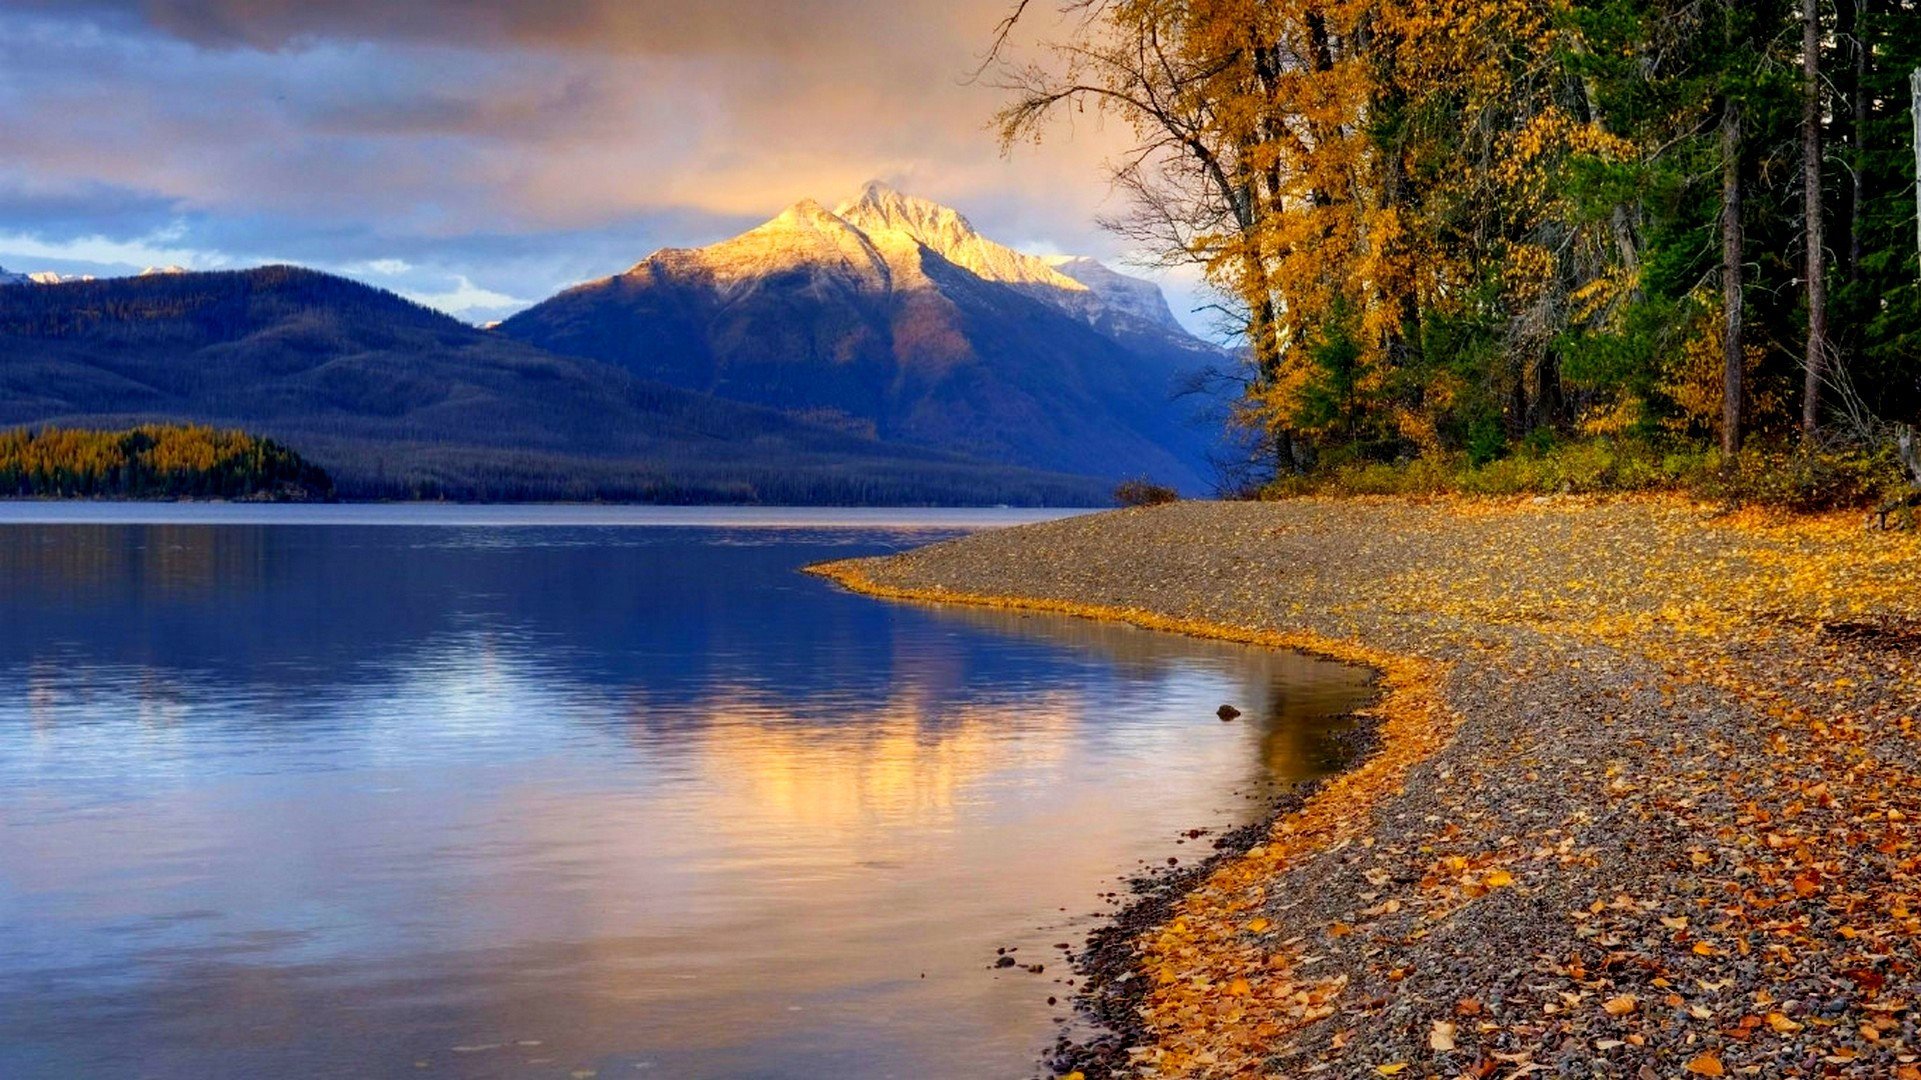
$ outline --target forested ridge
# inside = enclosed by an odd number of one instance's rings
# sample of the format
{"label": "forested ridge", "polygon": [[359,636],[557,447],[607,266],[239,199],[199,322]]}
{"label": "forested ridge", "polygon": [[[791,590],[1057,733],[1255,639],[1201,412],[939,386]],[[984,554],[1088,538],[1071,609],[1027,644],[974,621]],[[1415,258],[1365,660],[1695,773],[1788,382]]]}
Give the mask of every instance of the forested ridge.
{"label": "forested ridge", "polygon": [[345,499],[641,501],[666,503],[955,504],[1089,505],[1101,501],[1106,486],[1098,479],[1010,467],[877,440],[782,413],[645,381],[609,365],[547,352],[465,324],[381,290],[311,270],[276,265],[247,271],[175,274],[0,289],[0,425],[121,430],[145,424],[191,423],[244,430],[279,441],[326,470]]}
{"label": "forested ridge", "polygon": [[144,425],[124,432],[51,427],[0,431],[0,497],[198,498],[307,500],[332,498],[333,486],[326,473],[283,445],[239,431],[194,425]]}
{"label": "forested ridge", "polygon": [[1197,265],[1222,294],[1249,353],[1243,421],[1260,436],[1261,458],[1282,474],[1421,460],[1469,469],[1587,439],[1642,446],[1652,472],[1685,470],[1671,455],[1708,452],[1726,468],[1745,447],[1764,468],[1851,457],[1892,482],[1894,426],[1921,420],[1921,297],[1910,76],[1921,64],[1921,3],[1900,0],[1085,0],[1052,62],[1002,70],[1014,100],[1000,117],[1008,144],[1045,136],[1058,113],[1099,108],[1132,124],[1140,144],[1114,171],[1133,208],[1114,225],[1170,262]]}

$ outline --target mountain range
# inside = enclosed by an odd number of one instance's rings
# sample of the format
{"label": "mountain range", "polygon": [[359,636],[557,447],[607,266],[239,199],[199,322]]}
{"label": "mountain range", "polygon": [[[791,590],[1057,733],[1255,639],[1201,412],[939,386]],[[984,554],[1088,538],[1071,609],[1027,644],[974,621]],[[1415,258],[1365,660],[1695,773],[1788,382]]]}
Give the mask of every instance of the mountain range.
{"label": "mountain range", "polygon": [[745,234],[704,248],[660,250],[624,273],[570,289],[486,330],[353,281],[291,266],[203,274],[166,267],[134,277],[95,280],[0,274],[0,426],[189,420],[242,426],[285,442],[328,469],[348,497],[554,498],[740,502],[1092,504],[1119,479],[1144,475],[1192,490],[1202,486],[1209,436],[1173,397],[1185,374],[1220,357],[1180,328],[1156,287],[1087,259],[1034,257],[986,239],[954,210],[874,184],[832,210],[805,200]]}
{"label": "mountain range", "polygon": [[955,451],[988,460],[1118,479],[1145,475],[1191,490],[1203,487],[1210,432],[1189,418],[1195,406],[1175,400],[1187,374],[1220,358],[1216,350],[1181,330],[1156,287],[1085,260],[1049,261],[987,240],[957,211],[875,183],[833,210],[807,199],[738,237],[700,249],[663,249],[621,274],[575,287],[504,321],[497,332],[557,352],[603,360],[646,378],[723,397],[795,411],[894,441]]}

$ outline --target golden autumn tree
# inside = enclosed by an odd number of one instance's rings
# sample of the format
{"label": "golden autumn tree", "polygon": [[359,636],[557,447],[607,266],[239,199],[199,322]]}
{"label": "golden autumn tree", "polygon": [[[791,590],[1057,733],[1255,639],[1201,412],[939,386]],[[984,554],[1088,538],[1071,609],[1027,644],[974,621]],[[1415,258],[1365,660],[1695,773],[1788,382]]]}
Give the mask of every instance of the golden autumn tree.
{"label": "golden autumn tree", "polygon": [[[1633,243],[1626,221],[1570,235],[1556,211],[1555,169],[1572,153],[1617,153],[1589,112],[1568,101],[1556,5],[1520,0],[1130,0],[1114,3],[1087,1],[1075,40],[1056,45],[1057,66],[1027,68],[1010,82],[1018,97],[1000,116],[1006,142],[1038,137],[1056,110],[1094,107],[1131,124],[1138,145],[1115,169],[1115,182],[1132,197],[1132,213],[1115,226],[1171,260],[1194,262],[1233,304],[1253,360],[1247,407],[1287,460],[1299,462],[1308,446],[1394,441],[1431,449],[1442,427],[1489,404],[1463,400],[1502,384],[1494,409],[1518,424],[1555,393],[1554,366],[1546,348],[1574,311],[1573,295],[1612,272]],[[1490,335],[1504,371],[1458,371],[1457,357],[1474,352],[1452,338]],[[1423,330],[1436,325],[1450,362],[1423,356]]]}
{"label": "golden autumn tree", "polygon": [[1453,424],[1457,441],[1513,436],[1545,423],[1563,407],[1558,343],[1570,326],[1612,319],[1638,286],[1640,240],[1631,208],[1582,191],[1574,173],[1584,163],[1606,163],[1634,157],[1634,144],[1609,133],[1591,89],[1567,65],[1588,48],[1561,4],[1526,0],[1427,0],[1378,5],[1385,88],[1376,115],[1397,119],[1377,126],[1391,169],[1407,177],[1402,195],[1416,268],[1412,289],[1424,324],[1437,346],[1421,374],[1421,425]]}
{"label": "golden autumn tree", "polygon": [[[1779,442],[1790,391],[1810,402],[1802,423],[1845,409],[1848,429],[1871,441],[1880,415],[1921,421],[1913,348],[1921,322],[1911,237],[1893,226],[1912,217],[1912,178],[1885,148],[1912,118],[1889,88],[1921,59],[1921,0],[1847,9],[1848,41],[1829,33],[1822,5],[1772,0],[1069,0],[1070,30],[1045,63],[1010,72],[1000,132],[1007,145],[1042,137],[1057,114],[1095,110],[1127,123],[1137,140],[1113,171],[1132,208],[1111,226],[1166,261],[1197,266],[1222,297],[1248,357],[1242,413],[1284,470],[1444,454],[1471,467],[1572,436],[1630,440],[1687,450],[1716,435],[1730,457],[1750,429]],[[1823,145],[1846,147],[1852,172],[1839,210],[1821,200]],[[1855,317],[1835,336],[1815,274],[1840,278],[1836,294]],[[1838,236],[1838,271],[1821,255],[1824,226]],[[1836,89],[1791,72],[1842,70]],[[1840,50],[1850,66],[1819,68],[1823,53]],[[1801,170],[1779,165],[1798,142]]]}
{"label": "golden autumn tree", "polygon": [[[1361,43],[1369,5],[1341,0],[1123,0],[1117,3],[1082,0],[1079,36],[1054,47],[1058,65],[1020,70],[1010,83],[1018,96],[999,118],[1007,143],[1038,137],[1057,110],[1093,107],[1129,123],[1140,141],[1116,167],[1114,180],[1132,199],[1132,212],[1114,227],[1176,261],[1195,263],[1231,302],[1252,357],[1249,402],[1288,452],[1297,427],[1293,412],[1327,381],[1316,379],[1309,354],[1335,337],[1362,341],[1335,388],[1349,398],[1378,382],[1381,336],[1350,332],[1350,327],[1371,325],[1381,282],[1371,268],[1370,217],[1379,204],[1366,127],[1373,72]],[[1334,400],[1322,411],[1321,424],[1332,427],[1352,418],[1351,402]]]}

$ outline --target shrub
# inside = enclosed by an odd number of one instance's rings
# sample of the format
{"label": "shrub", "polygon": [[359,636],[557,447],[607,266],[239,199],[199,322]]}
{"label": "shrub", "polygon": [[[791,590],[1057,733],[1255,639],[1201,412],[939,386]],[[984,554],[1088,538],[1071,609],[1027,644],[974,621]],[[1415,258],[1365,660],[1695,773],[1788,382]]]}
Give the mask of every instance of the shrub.
{"label": "shrub", "polygon": [[1123,507],[1153,506],[1178,501],[1180,497],[1177,491],[1169,487],[1153,483],[1145,479],[1123,481],[1115,489],[1113,495],[1116,502]]}
{"label": "shrub", "polygon": [[1734,505],[1772,505],[1802,512],[1861,506],[1880,501],[1899,487],[1899,467],[1891,451],[1885,449],[1808,453],[1782,446],[1745,451],[1729,462],[1716,456],[1700,462],[1683,479],[1691,491],[1702,497]]}
{"label": "shrub", "polygon": [[1478,463],[1472,453],[1438,454],[1398,462],[1346,463],[1276,480],[1265,492],[1270,497],[1319,494],[1427,496],[1441,494],[1511,496],[1671,491],[1726,505],[1765,505],[1800,511],[1815,511],[1872,505],[1903,489],[1901,469],[1890,447],[1809,453],[1790,445],[1758,445],[1728,460],[1714,449],[1687,443],[1664,444],[1632,438],[1604,438],[1550,445],[1540,443],[1509,456]]}

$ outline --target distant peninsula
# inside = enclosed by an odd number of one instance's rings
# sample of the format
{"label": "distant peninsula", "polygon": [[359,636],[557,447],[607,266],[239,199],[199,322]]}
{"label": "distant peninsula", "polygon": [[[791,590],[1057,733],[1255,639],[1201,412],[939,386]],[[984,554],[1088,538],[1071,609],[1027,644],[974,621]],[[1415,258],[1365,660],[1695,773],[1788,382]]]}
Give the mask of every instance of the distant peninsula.
{"label": "distant peninsula", "polygon": [[0,431],[0,498],[209,499],[269,501],[324,501],[334,497],[334,484],[325,471],[279,443],[241,431],[198,425],[144,425],[123,430],[101,430],[49,427]]}

